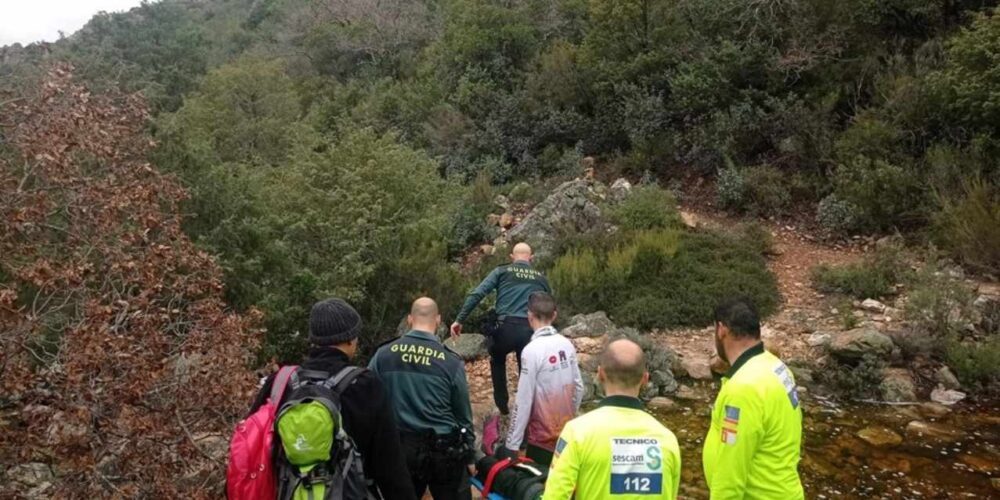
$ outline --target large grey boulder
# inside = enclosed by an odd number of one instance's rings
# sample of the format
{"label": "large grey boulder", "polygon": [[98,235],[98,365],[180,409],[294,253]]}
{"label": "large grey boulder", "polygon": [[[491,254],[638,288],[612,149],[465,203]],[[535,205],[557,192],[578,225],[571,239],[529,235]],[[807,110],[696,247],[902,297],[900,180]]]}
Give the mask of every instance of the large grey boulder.
{"label": "large grey boulder", "polygon": [[863,327],[834,335],[828,345],[829,353],[835,358],[841,361],[857,361],[863,358],[867,353],[880,358],[888,358],[892,353],[894,346],[893,342],[889,337],[870,327]]}
{"label": "large grey boulder", "polygon": [[474,360],[486,357],[488,353],[485,336],[473,333],[465,333],[456,338],[452,337],[444,341],[444,345],[451,349],[460,356],[463,360],[468,361]]}
{"label": "large grey boulder", "polygon": [[579,314],[572,317],[569,326],[565,328],[560,332],[568,338],[593,337],[598,337],[610,333],[617,328],[603,311],[599,311],[588,314]]}
{"label": "large grey boulder", "polygon": [[526,242],[533,246],[536,258],[543,260],[550,258],[557,239],[568,234],[576,234],[605,229],[611,226],[604,220],[599,203],[607,197],[607,188],[602,183],[586,179],[578,179],[564,183],[558,187],[544,200],[540,203],[518,224],[507,233],[507,240],[514,242]]}

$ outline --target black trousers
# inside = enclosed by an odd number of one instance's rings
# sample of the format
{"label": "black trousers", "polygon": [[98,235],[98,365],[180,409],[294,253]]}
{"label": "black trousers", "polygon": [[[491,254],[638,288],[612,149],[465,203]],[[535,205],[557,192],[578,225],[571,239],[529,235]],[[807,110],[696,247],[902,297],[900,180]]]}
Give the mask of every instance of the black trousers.
{"label": "black trousers", "polygon": [[506,317],[491,337],[490,350],[490,356],[491,376],[495,403],[501,414],[505,415],[509,414],[509,395],[507,385],[506,359],[508,354],[512,352],[516,353],[519,372],[521,367],[521,354],[524,347],[530,342],[533,332],[526,318],[512,317]]}
{"label": "black trousers", "polygon": [[405,436],[401,436],[401,444],[415,492],[416,498],[420,499],[428,489],[435,500],[471,500],[471,487],[465,464],[460,460],[456,460],[434,450],[428,439]]}

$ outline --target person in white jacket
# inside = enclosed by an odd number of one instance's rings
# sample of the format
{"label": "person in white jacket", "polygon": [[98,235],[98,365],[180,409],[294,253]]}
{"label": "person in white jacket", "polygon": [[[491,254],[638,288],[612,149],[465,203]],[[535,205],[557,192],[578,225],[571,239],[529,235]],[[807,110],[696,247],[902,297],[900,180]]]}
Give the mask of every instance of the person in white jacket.
{"label": "person in white jacket", "polygon": [[516,397],[516,406],[502,456],[516,456],[521,448],[526,443],[526,456],[538,463],[546,466],[550,464],[560,434],[565,424],[576,416],[584,394],[584,388],[575,348],[570,340],[558,333],[552,325],[557,316],[557,306],[553,296],[545,292],[533,292],[528,300],[528,321],[534,332],[529,342],[522,352],[521,369]]}

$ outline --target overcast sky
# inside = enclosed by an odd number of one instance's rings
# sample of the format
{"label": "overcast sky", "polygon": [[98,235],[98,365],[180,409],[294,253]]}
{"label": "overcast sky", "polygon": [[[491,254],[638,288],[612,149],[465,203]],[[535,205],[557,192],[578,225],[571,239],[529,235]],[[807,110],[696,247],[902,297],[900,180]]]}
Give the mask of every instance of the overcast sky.
{"label": "overcast sky", "polygon": [[78,30],[95,14],[100,11],[112,12],[126,10],[140,4],[142,0],[0,0],[0,46],[18,42],[24,44],[40,41],[53,41],[58,39],[60,30],[68,35]]}

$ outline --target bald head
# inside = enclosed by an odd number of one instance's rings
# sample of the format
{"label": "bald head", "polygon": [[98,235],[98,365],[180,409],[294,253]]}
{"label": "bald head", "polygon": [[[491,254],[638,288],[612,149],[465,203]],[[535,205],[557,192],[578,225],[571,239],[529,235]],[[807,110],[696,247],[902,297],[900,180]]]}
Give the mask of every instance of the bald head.
{"label": "bald head", "polygon": [[530,246],[526,243],[521,242],[515,245],[513,248],[511,255],[512,260],[521,260],[530,261],[532,257],[532,250]]}
{"label": "bald head", "polygon": [[412,329],[434,333],[440,322],[440,316],[438,306],[434,300],[428,297],[421,297],[413,302],[410,313],[408,317],[408,323]]}
{"label": "bald head", "polygon": [[620,339],[609,343],[603,352],[600,359],[600,366],[604,381],[606,385],[630,392],[634,390],[636,394],[644,383],[647,375],[644,352],[639,345],[629,339]]}

